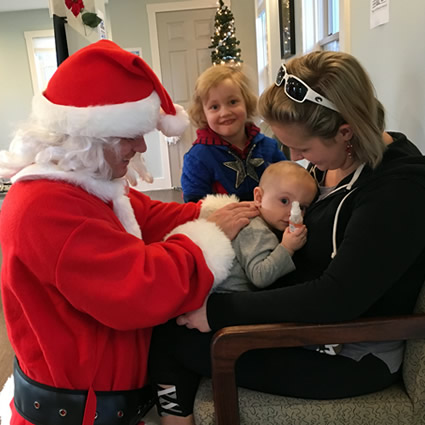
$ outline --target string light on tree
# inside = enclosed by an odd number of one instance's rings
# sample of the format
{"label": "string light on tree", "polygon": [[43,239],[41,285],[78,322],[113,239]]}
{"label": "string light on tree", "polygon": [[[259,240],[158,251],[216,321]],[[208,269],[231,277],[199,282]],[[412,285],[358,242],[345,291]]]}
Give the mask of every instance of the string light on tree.
{"label": "string light on tree", "polygon": [[212,49],[211,54],[211,58],[213,65],[228,63],[238,65],[242,62],[241,55],[241,50],[238,46],[241,42],[236,39],[233,13],[231,11],[223,2],[223,0],[219,0],[217,11],[215,17],[215,31],[211,39],[211,44],[208,48]]}

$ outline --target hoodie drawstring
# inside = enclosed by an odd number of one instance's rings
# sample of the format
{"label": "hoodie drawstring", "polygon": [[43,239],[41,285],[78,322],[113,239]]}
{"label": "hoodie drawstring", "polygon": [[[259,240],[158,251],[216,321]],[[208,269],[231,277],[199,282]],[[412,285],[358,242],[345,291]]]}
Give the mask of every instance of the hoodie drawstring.
{"label": "hoodie drawstring", "polygon": [[341,201],[336,211],[334,219],[332,237],[332,242],[333,250],[331,254],[332,260],[336,256],[337,252],[336,234],[337,230],[338,219],[340,211],[344,202],[356,189],[351,190],[353,185],[358,179],[366,163],[362,163],[355,171],[352,178],[349,183],[340,187],[329,193],[329,195],[341,189],[345,188],[348,192]]}

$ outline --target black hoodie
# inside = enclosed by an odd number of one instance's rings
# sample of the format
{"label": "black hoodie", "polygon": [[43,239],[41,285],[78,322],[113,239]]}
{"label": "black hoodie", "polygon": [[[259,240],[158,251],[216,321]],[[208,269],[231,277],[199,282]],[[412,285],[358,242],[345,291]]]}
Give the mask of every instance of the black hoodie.
{"label": "black hoodie", "polygon": [[420,152],[402,133],[390,133],[394,140],[385,152],[382,163],[374,170],[365,166],[356,182],[352,182],[354,173],[343,180],[331,194],[311,206],[305,217],[308,233],[308,240],[305,246],[293,255],[297,270],[283,278],[268,290],[228,294],[212,294],[208,300],[207,311],[210,327],[214,330],[230,325],[280,322],[290,321],[316,323],[335,322],[370,316],[407,314],[412,312],[420,289],[425,279],[425,158]]}

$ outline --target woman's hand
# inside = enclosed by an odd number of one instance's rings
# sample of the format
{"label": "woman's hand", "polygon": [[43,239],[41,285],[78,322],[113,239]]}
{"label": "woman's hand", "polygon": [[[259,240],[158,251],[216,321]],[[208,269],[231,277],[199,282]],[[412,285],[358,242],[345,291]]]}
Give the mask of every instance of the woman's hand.
{"label": "woman's hand", "polygon": [[231,203],[217,210],[208,217],[207,221],[214,222],[226,235],[231,240],[233,240],[242,228],[249,224],[250,219],[258,215],[259,213],[253,202],[240,202],[238,203]]}
{"label": "woman's hand", "polygon": [[207,316],[207,311],[206,307],[208,298],[207,296],[201,308],[184,314],[180,316],[176,319],[177,324],[181,326],[185,326],[190,329],[197,329],[201,332],[205,333],[212,331],[208,323]]}

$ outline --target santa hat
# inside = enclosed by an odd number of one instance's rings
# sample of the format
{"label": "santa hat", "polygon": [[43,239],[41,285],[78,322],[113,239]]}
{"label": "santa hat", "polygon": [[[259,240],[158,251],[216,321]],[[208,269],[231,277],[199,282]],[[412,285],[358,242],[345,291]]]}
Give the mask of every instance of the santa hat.
{"label": "santa hat", "polygon": [[167,136],[178,136],[182,134],[189,122],[187,115],[181,106],[174,105],[169,95],[153,71],[143,59],[121,48],[110,40],[101,40],[78,51],[65,60],[58,68],[51,78],[45,91],[34,97],[32,112],[34,118],[44,127],[51,131],[76,136],[133,138],[147,133],[157,128]]}

